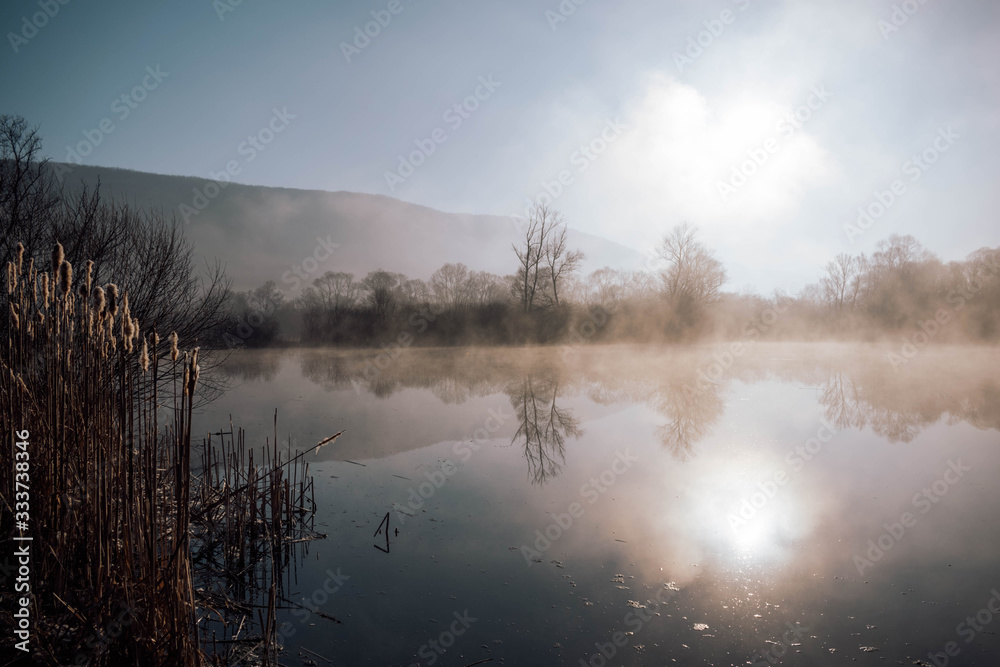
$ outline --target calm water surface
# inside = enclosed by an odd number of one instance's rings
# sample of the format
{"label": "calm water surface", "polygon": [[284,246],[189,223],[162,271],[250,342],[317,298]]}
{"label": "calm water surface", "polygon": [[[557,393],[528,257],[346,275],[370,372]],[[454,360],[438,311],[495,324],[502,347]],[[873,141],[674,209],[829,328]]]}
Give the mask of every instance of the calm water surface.
{"label": "calm water surface", "polygon": [[[316,484],[317,528],[330,537],[312,543],[290,578],[286,596],[342,620],[341,624],[300,611],[285,613],[284,665],[308,664],[302,646],[340,665],[466,665],[491,658],[494,665],[596,665],[902,664],[1000,665],[1000,379],[1000,350],[929,347],[895,370],[880,347],[758,344],[734,359],[721,346],[671,350],[625,347],[513,350],[409,350],[392,359],[385,353],[300,350],[238,353],[224,367],[233,387],[199,416],[203,432],[234,421],[263,443],[278,409],[279,436],[300,451],[345,428],[342,438],[308,458]],[[374,535],[388,512],[389,534]]]}

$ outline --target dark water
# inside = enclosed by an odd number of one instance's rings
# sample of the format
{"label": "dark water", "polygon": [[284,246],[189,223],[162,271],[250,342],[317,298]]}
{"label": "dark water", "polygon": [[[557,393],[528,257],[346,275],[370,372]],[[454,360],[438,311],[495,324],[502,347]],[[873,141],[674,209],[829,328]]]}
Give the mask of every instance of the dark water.
{"label": "dark water", "polygon": [[[492,665],[575,665],[925,664],[1000,665],[1000,375],[1000,349],[928,348],[897,370],[885,358],[891,348],[760,344],[735,358],[712,346],[674,351],[622,347],[536,350],[409,350],[398,356],[330,351],[240,352],[225,365],[235,386],[200,415],[204,431],[232,418],[263,440],[278,408],[279,434],[301,450],[344,428],[345,436],[309,459],[317,482],[317,527],[330,538],[312,544],[293,576],[287,596],[341,620],[342,625],[300,610],[284,614],[284,665],[301,665],[303,646],[341,665],[467,665],[492,657]],[[389,538],[374,534],[388,511]]]}

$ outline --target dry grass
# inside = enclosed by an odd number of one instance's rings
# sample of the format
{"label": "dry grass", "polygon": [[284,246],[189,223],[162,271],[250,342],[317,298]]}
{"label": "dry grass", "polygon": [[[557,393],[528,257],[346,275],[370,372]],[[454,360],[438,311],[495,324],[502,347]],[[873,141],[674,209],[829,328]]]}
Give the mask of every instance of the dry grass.
{"label": "dry grass", "polygon": [[[198,470],[192,468],[192,407],[199,380],[198,349],[180,351],[175,334],[162,341],[153,329],[143,330],[115,285],[92,285],[92,263],[76,275],[58,245],[45,272],[20,253],[7,269],[8,335],[0,370],[1,427],[7,444],[0,452],[0,536],[5,554],[13,553],[15,431],[30,432],[30,512],[32,608],[32,659],[41,664],[91,664],[194,665],[274,662],[275,611],[281,598],[282,571],[292,555],[293,543],[312,537],[309,472],[299,458],[283,464],[275,438],[258,461],[243,432],[232,428],[203,443]],[[11,641],[12,629],[3,628],[3,641]]]}

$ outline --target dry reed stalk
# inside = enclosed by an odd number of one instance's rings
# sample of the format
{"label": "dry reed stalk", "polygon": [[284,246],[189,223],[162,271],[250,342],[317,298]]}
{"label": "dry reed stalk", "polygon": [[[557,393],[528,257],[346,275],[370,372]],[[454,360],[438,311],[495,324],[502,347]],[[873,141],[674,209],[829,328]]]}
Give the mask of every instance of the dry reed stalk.
{"label": "dry reed stalk", "polygon": [[[171,665],[234,664],[239,657],[227,641],[244,629],[254,607],[266,605],[267,617],[258,628],[261,643],[270,659],[275,657],[276,600],[290,552],[286,545],[311,530],[301,510],[307,476],[294,469],[290,485],[276,448],[266,467],[259,467],[242,431],[230,428],[228,440],[220,438],[221,454],[206,440],[200,474],[191,466],[193,406],[200,376],[199,349],[181,353],[176,332],[164,343],[171,362],[160,364],[159,335],[140,335],[140,324],[116,285],[95,286],[94,265],[89,262],[76,294],[73,290],[73,267],[58,243],[51,254],[51,273],[34,271],[33,258],[25,266],[23,246],[7,268],[7,343],[0,366],[0,426],[9,445],[0,449],[0,507],[13,508],[15,432],[30,432],[31,516],[28,532],[33,537],[34,659],[42,665],[75,662],[89,635],[118,621],[122,634],[87,656],[90,665],[138,664]],[[161,379],[174,389],[164,402],[174,407],[172,418],[162,424],[159,417]],[[207,646],[207,615],[223,619],[222,640]],[[14,534],[13,514],[0,513],[0,536]]]}

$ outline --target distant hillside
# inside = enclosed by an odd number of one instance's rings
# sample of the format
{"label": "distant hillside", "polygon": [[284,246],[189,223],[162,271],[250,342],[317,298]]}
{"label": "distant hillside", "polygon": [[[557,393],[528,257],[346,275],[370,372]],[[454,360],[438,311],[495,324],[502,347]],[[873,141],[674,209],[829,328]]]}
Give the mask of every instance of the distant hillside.
{"label": "distant hillside", "polygon": [[[426,280],[436,269],[447,262],[463,262],[472,268],[504,275],[514,272],[516,262],[510,245],[518,240],[517,225],[508,217],[447,213],[379,195],[265,187],[229,184],[214,195],[214,182],[199,178],[162,175],[122,169],[73,165],[65,180],[67,188],[79,188],[82,182],[92,187],[100,180],[102,193],[146,207],[157,207],[181,220],[187,215],[186,232],[204,258],[221,257],[238,290],[253,287],[268,279],[278,280],[313,254],[319,245],[318,239],[339,245],[331,257],[316,268],[313,278],[328,270],[349,271],[360,277],[378,267]],[[585,273],[604,266],[631,268],[638,266],[642,258],[638,252],[603,238],[570,229],[570,247],[586,252]]]}

